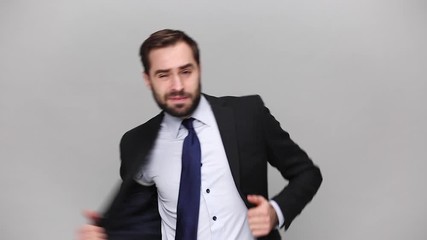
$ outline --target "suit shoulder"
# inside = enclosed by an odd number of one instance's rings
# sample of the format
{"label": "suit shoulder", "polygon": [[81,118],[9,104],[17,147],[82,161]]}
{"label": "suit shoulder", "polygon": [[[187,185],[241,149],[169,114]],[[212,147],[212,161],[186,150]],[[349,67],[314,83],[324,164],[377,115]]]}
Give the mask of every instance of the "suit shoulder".
{"label": "suit shoulder", "polygon": [[258,105],[264,105],[263,101],[260,95],[256,94],[252,94],[254,95],[235,96],[224,96],[218,97],[206,96],[209,98],[215,98],[225,103],[225,104],[234,105],[249,105],[253,104]]}
{"label": "suit shoulder", "polygon": [[129,130],[123,135],[122,140],[126,138],[133,138],[137,136],[145,135],[147,132],[151,132],[153,129],[157,129],[161,122],[163,118],[163,113],[160,113],[142,124]]}
{"label": "suit shoulder", "polygon": [[230,105],[243,110],[248,109],[253,110],[261,108],[265,105],[260,95],[246,95],[244,96],[237,96],[239,97],[233,96],[228,96],[224,97],[225,101]]}
{"label": "suit shoulder", "polygon": [[143,124],[136,127],[126,132],[122,137],[120,143],[120,157],[122,161],[120,172],[122,177],[126,175],[129,170],[129,166],[131,166],[131,162],[139,155],[144,152],[147,153],[152,146],[156,137],[161,124],[163,118],[163,114],[161,113],[149,120]]}

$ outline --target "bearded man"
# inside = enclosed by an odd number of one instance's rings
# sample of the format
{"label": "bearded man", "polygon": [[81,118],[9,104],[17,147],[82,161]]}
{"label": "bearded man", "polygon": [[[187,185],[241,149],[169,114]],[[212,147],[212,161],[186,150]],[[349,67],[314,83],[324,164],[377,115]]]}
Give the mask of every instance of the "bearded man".
{"label": "bearded man", "polygon": [[[162,111],[147,122],[125,133],[120,143],[122,184],[118,193],[108,210],[101,216],[93,212],[86,214],[92,222],[82,227],[79,236],[80,240],[97,239],[170,239],[202,240],[245,239],[280,239],[279,228],[288,228],[294,219],[312,199],[321,184],[322,177],[319,169],[299,146],[291,140],[288,133],[284,131],[257,95],[240,97],[216,97],[201,93],[201,71],[199,50],[196,42],[182,31],[166,29],[152,34],[140,47],[140,55],[144,70],[143,74],[146,85],[152,92],[155,101]],[[270,197],[267,190],[267,164],[278,169],[288,183],[277,195]]]}

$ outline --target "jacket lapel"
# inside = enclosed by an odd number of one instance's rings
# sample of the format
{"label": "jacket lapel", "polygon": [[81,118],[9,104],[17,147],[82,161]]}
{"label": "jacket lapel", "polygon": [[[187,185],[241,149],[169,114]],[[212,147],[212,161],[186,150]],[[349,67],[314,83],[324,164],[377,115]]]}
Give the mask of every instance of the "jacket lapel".
{"label": "jacket lapel", "polygon": [[227,106],[225,101],[221,98],[214,97],[204,94],[204,95],[210,104],[216,120],[227,157],[233,178],[237,188],[240,193],[240,171],[239,156],[238,151],[237,138],[235,126],[235,119],[233,110],[231,107]]}

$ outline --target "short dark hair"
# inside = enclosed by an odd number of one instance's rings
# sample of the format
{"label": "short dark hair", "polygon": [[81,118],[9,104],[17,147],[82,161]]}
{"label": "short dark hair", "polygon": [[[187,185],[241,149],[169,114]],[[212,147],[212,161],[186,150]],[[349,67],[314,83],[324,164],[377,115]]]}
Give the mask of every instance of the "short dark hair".
{"label": "short dark hair", "polygon": [[152,33],[141,45],[139,53],[144,70],[145,73],[148,74],[150,69],[149,54],[152,50],[172,46],[179,42],[183,42],[189,45],[192,50],[193,56],[195,60],[198,65],[200,64],[200,55],[198,46],[196,42],[182,31],[178,30],[165,29]]}

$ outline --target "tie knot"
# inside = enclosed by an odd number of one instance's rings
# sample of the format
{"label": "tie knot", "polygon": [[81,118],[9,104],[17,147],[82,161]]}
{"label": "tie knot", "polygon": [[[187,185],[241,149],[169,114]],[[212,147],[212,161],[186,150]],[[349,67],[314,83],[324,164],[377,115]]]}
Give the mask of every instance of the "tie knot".
{"label": "tie knot", "polygon": [[188,119],[184,119],[182,123],[183,126],[189,130],[192,129],[194,129],[193,125],[193,121],[196,119],[192,118],[186,118]]}

